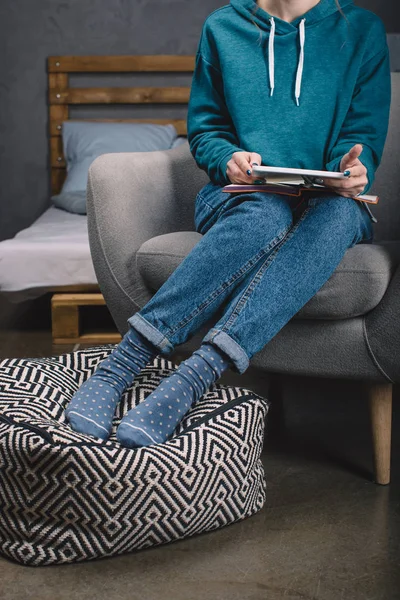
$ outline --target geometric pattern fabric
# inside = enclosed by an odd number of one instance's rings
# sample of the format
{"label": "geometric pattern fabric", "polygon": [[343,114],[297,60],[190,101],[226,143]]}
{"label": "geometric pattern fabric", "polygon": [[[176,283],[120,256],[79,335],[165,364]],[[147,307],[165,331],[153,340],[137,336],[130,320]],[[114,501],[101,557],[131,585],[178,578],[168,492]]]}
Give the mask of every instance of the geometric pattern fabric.
{"label": "geometric pattern fabric", "polygon": [[121,446],[116,437],[116,429],[125,414],[144,400],[177,366],[159,355],[140,372],[117,406],[110,437],[106,441],[72,431],[63,412],[80,385],[93,373],[100,361],[108,356],[115,346],[107,345],[42,359],[7,359],[0,362],[0,555],[24,565],[41,566],[84,561],[121,554],[170,542],[223,527],[251,516],[263,507],[266,497],[266,480],[261,460],[268,403],[266,399],[247,389],[214,384],[188,411],[165,443],[131,449]]}

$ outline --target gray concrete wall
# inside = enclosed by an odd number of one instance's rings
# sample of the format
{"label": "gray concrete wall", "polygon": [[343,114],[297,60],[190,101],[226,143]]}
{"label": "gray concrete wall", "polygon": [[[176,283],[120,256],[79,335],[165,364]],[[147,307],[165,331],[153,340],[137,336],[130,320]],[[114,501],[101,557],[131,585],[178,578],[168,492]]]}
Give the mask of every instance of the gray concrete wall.
{"label": "gray concrete wall", "polygon": [[[168,54],[195,54],[202,25],[207,15],[216,8],[228,4],[226,0],[82,0],[0,0],[0,239],[11,237],[19,230],[30,225],[48,205],[50,192],[49,181],[47,83],[46,60],[49,55]],[[388,34],[400,33],[400,15],[396,13],[397,0],[357,0],[356,4],[374,11],[385,21]],[[393,70],[400,70],[399,44],[400,36],[389,36],[390,42],[398,50],[392,52]],[[75,116],[87,114],[84,109]]]}

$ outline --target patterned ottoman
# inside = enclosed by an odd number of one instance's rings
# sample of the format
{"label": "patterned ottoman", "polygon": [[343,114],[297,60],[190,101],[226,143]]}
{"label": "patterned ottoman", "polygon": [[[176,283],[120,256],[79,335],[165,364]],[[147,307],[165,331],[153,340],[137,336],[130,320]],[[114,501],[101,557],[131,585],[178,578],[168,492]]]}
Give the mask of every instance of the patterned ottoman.
{"label": "patterned ottoman", "polygon": [[133,449],[122,447],[116,439],[115,432],[124,414],[147,397],[177,366],[160,355],[139,374],[117,408],[110,438],[106,441],[71,431],[63,412],[75,391],[114,347],[109,345],[43,359],[8,359],[0,362],[0,555],[24,565],[37,566],[76,562],[120,554],[169,542],[222,527],[253,515],[265,504],[266,481],[260,455],[263,447],[265,422],[268,406],[266,399],[246,389],[216,384],[188,411],[166,443]]}

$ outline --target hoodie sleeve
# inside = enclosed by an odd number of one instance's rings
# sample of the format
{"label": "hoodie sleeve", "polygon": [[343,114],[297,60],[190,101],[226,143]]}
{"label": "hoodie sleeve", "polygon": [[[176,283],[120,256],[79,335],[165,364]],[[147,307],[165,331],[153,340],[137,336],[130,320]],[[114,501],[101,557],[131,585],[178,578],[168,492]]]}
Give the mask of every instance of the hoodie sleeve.
{"label": "hoodie sleeve", "polygon": [[326,170],[339,171],[342,157],[357,143],[363,144],[363,149],[359,159],[367,169],[368,183],[361,194],[368,192],[375,178],[375,172],[379,165],[381,160],[388,130],[391,96],[391,81],[389,52],[386,35],[382,25],[379,38],[381,40],[380,49],[376,51],[376,44],[372,45],[376,52],[364,61],[360,69],[351,104],[342,127],[336,144],[331,151],[326,166]]}
{"label": "hoodie sleeve", "polygon": [[222,74],[219,68],[210,62],[210,47],[206,43],[206,37],[203,31],[196,56],[195,66],[188,108],[187,131],[190,150],[198,166],[207,173],[213,183],[219,185],[226,185],[231,183],[226,174],[227,164],[234,152],[241,151],[233,123],[225,103]]}
{"label": "hoodie sleeve", "polygon": [[389,124],[391,93],[390,59],[385,28],[381,19],[377,19],[375,14],[375,22],[371,28],[369,37],[366,44],[366,55],[360,68],[350,107],[341,129],[337,142],[329,154],[326,165],[327,171],[340,171],[340,163],[343,156],[356,144],[362,144],[363,148],[359,158],[367,170],[368,183],[361,193],[366,194],[369,190],[375,178],[375,172],[381,161]]}

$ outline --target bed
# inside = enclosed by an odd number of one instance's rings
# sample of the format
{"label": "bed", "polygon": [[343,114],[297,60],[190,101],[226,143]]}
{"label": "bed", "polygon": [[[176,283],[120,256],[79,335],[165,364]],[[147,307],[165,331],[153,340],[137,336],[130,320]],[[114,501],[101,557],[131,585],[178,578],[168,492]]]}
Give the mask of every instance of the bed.
{"label": "bed", "polygon": [[83,287],[85,291],[97,289],[97,282],[90,255],[87,231],[87,216],[73,214],[55,207],[51,206],[29,227],[21,231],[13,238],[0,243],[0,291],[16,302],[37,297],[50,290],[66,288],[70,290],[74,287],[76,291]]}
{"label": "bed", "polygon": [[[173,124],[179,136],[186,136],[186,118],[160,117],[160,109],[173,105],[185,108],[189,100],[190,86],[165,86],[93,87],[80,83],[73,85],[73,78],[79,75],[107,75],[113,82],[118,74],[123,77],[138,74],[145,78],[150,74],[179,78],[183,74],[193,74],[195,56],[160,55],[156,56],[57,56],[48,58],[49,124],[51,195],[59,194],[66,176],[66,164],[63,153],[62,134],[62,123],[67,120],[167,124]],[[13,302],[19,302],[52,292],[52,333],[54,343],[87,342],[99,343],[117,341],[120,335],[114,332],[85,335],[80,331],[79,306],[105,304],[99,289],[91,260],[87,229],[87,216],[70,213],[51,205],[30,227],[19,232],[14,238],[0,242],[0,293]],[[101,117],[73,116],[74,109],[87,110],[91,105],[99,115],[99,109],[106,106],[110,110],[117,105],[129,110],[129,117]],[[146,116],[138,118],[130,118],[135,109]]]}

